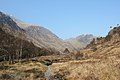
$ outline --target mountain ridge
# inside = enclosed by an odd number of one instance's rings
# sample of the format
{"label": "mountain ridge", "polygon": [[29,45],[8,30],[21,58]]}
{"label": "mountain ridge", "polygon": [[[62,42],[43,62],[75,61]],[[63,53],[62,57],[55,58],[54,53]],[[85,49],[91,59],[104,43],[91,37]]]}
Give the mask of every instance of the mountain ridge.
{"label": "mountain ridge", "polygon": [[[65,48],[67,48],[72,51],[73,50],[75,49],[70,44],[66,42],[65,42],[53,33],[47,29],[41,26],[31,24],[27,24],[19,20],[14,17],[7,15],[1,12],[0,11],[1,16],[0,14],[0,19],[2,24],[7,25],[11,28],[11,32],[9,32],[18,37],[22,37],[22,35],[18,35],[19,33],[19,32],[15,30],[21,30],[26,32],[21,34],[24,34],[25,36],[23,39],[27,41],[30,41],[37,46],[41,48],[43,48],[50,49],[48,48],[54,49],[60,51],[64,51]],[[14,34],[13,31],[17,32]]]}
{"label": "mountain ridge", "polygon": [[93,34],[84,34],[80,35],[74,38],[70,38],[64,41],[71,43],[69,44],[73,44],[71,45],[73,46],[78,50],[84,48],[95,38],[96,38],[98,37],[91,35]]}
{"label": "mountain ridge", "polygon": [[[20,32],[15,31],[16,33],[12,35],[18,36],[16,37],[20,37],[20,35],[22,39],[24,37],[24,40],[29,41],[30,41],[37,46],[41,48],[48,48],[48,49],[50,48],[55,49],[59,51],[63,51],[62,52],[67,48],[72,52],[72,51],[77,50],[78,50],[87,46],[87,44],[89,44],[92,40],[93,38],[97,38],[96,37],[90,34],[82,35],[78,36],[78,37],[65,40],[64,40],[60,38],[49,30],[43,27],[38,25],[25,23],[22,21],[18,19],[13,16],[10,16],[1,12],[2,15],[6,17],[2,17],[0,18],[5,18],[5,20],[8,20],[4,22],[6,23],[4,24],[8,24],[8,26],[11,26],[11,30],[15,28],[15,29],[24,31],[24,33],[22,33],[23,34],[25,35],[22,37],[21,32],[20,34]],[[2,20],[4,19],[2,19],[0,19]],[[7,18],[9,19],[6,19]]]}

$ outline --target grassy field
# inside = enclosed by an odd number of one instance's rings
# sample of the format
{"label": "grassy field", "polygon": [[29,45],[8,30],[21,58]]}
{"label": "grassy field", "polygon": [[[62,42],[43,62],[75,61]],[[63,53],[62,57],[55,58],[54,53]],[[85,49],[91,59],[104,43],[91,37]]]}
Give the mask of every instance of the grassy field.
{"label": "grassy field", "polygon": [[97,59],[81,60],[74,61],[59,63],[54,63],[52,66],[52,68],[54,72],[54,77],[55,75],[57,79],[58,78],[62,80],[120,80],[120,59],[107,58],[109,59],[99,60],[101,59]]}
{"label": "grassy field", "polygon": [[47,67],[44,65],[38,62],[26,61],[28,62],[17,63],[9,65],[3,63],[6,63],[4,62],[0,63],[0,80],[45,80],[44,75],[45,70],[46,72]]}

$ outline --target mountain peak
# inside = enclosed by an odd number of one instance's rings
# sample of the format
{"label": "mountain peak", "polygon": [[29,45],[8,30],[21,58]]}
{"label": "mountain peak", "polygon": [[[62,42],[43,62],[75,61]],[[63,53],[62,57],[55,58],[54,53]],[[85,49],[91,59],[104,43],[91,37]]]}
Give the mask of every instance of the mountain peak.
{"label": "mountain peak", "polygon": [[120,26],[116,27],[115,27],[107,34],[112,36],[114,35],[117,34],[120,34]]}
{"label": "mountain peak", "polygon": [[[61,39],[58,37],[53,33],[49,30],[41,26],[36,25],[32,24],[27,24],[16,18],[12,16],[7,15],[2,12],[0,12],[0,24],[6,25],[8,26],[3,26],[10,29],[8,32],[8,33],[17,36],[15,35],[20,32],[17,30],[23,30],[26,32],[22,35],[25,36],[24,39],[24,40],[32,42],[32,43],[38,47],[43,48],[49,49],[49,48],[57,50],[64,51],[64,50],[66,47],[70,50],[72,51],[74,48],[72,47],[71,46],[69,43],[65,42]],[[18,35],[17,37],[21,37],[21,34],[20,36]]]}
{"label": "mountain peak", "polygon": [[6,25],[10,28],[17,30],[22,30],[13,20],[11,17],[6,14],[2,12],[0,12],[0,24]]}
{"label": "mountain peak", "polygon": [[86,47],[88,43],[89,44],[93,39],[94,38],[96,38],[96,36],[94,36],[91,34],[83,34],[81,35],[77,36],[79,37],[67,39],[66,41],[70,43],[71,44],[73,44],[71,45],[77,49],[80,49]]}

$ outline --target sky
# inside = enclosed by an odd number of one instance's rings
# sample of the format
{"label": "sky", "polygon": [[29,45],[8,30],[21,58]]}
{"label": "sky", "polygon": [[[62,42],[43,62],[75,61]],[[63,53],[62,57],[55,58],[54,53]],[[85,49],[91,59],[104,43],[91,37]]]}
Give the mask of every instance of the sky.
{"label": "sky", "polygon": [[96,36],[106,36],[110,29],[110,26],[115,26],[118,24],[120,24],[120,0],[0,0],[0,11],[2,11],[11,15],[12,15],[26,23],[32,24],[36,24],[44,27],[48,29],[54,33],[59,37],[63,39],[67,39],[69,38],[78,36],[82,34],[92,34]]}

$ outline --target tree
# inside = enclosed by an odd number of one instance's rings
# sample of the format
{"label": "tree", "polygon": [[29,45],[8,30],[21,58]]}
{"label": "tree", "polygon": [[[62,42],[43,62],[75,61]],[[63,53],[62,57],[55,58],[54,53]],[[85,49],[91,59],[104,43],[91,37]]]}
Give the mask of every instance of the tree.
{"label": "tree", "polygon": [[67,48],[65,48],[64,53],[70,53],[69,49]]}
{"label": "tree", "polygon": [[23,49],[22,51],[23,47],[23,42],[24,34],[25,30],[21,29],[20,32],[21,39],[20,44],[20,50],[19,59],[23,58],[22,57],[23,51],[22,53]]}
{"label": "tree", "polygon": [[78,60],[83,58],[84,54],[79,51],[78,52],[74,54],[75,59]]}
{"label": "tree", "polygon": [[119,24],[117,24],[117,27],[119,27]]}

